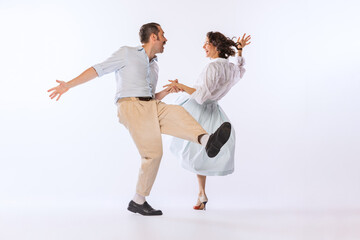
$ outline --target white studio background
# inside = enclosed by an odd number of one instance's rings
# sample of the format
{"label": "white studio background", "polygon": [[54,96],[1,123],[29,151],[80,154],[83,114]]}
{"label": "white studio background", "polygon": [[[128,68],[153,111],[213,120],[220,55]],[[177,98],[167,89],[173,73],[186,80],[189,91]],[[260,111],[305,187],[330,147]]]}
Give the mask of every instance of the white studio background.
{"label": "white studio background", "polygon": [[[69,81],[91,65],[103,61],[122,45],[139,46],[138,31],[142,24],[153,21],[161,24],[168,39],[164,54],[159,55],[160,74],[158,90],[170,79],[176,78],[189,85],[193,83],[207,62],[202,47],[207,31],[219,31],[230,37],[251,33],[253,42],[244,51],[247,71],[243,79],[220,103],[232,121],[237,133],[236,170],[231,176],[209,178],[207,186],[212,207],[236,206],[247,209],[354,209],[360,207],[360,161],[359,139],[360,105],[359,62],[359,3],[355,1],[266,1],[118,1],[112,0],[91,1],[0,1],[0,70],[0,209],[13,209],[38,207],[95,206],[105,207],[121,205],[124,209],[134,192],[140,160],[136,149],[126,129],[118,123],[114,104],[115,82],[113,73],[68,91],[58,102],[50,100],[46,91],[56,85],[55,79]],[[164,158],[149,201],[158,208],[174,205],[192,206],[196,199],[197,189],[196,176],[181,168],[168,149],[169,137],[164,136]],[[164,102],[171,102],[176,96],[164,98]]]}

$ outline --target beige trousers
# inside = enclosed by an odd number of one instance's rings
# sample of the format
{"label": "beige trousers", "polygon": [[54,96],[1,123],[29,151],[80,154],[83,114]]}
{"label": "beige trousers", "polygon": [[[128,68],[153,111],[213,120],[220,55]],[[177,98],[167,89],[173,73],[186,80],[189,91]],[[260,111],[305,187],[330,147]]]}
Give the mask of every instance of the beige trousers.
{"label": "beige trousers", "polygon": [[198,136],[207,133],[200,125],[183,107],[176,105],[168,105],[158,100],[141,101],[134,97],[120,99],[118,102],[118,114],[119,122],[123,124],[128,130],[134,141],[141,156],[141,163],[136,190],[137,193],[143,196],[149,195],[157,174],[162,156],[163,152],[162,147],[162,141],[161,134],[165,134],[177,137],[198,143]]}

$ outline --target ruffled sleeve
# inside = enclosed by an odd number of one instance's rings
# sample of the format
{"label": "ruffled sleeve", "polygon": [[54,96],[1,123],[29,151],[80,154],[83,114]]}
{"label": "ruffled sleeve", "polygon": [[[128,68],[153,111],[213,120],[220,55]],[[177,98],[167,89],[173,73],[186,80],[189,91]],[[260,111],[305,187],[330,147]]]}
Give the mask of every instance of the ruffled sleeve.
{"label": "ruffled sleeve", "polygon": [[234,76],[233,81],[231,85],[233,86],[234,85],[242,78],[246,71],[245,67],[244,69],[245,62],[245,58],[240,56],[238,56],[237,58],[236,56],[235,65]]}
{"label": "ruffled sleeve", "polygon": [[217,66],[214,64],[210,63],[203,71],[200,76],[194,87],[197,90],[193,93],[192,93],[190,97],[195,100],[200,104],[202,104],[207,100],[211,98],[213,89],[216,89],[216,85],[217,81],[216,82],[217,76]]}

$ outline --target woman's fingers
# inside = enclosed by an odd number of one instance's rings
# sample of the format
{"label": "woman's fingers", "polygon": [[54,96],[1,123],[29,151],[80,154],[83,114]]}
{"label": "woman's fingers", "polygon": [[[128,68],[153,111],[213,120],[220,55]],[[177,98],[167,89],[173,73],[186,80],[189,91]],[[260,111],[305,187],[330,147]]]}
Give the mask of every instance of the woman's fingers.
{"label": "woman's fingers", "polygon": [[240,36],[237,41],[240,45],[242,47],[244,47],[250,44],[252,42],[248,42],[251,40],[251,35],[246,36],[246,33],[244,33],[240,41]]}
{"label": "woman's fingers", "polygon": [[242,39],[243,41],[246,35],[246,33],[244,33],[243,37],[242,35]]}
{"label": "woman's fingers", "polygon": [[168,84],[163,86],[164,88],[167,87],[172,87],[176,85],[173,84]]}

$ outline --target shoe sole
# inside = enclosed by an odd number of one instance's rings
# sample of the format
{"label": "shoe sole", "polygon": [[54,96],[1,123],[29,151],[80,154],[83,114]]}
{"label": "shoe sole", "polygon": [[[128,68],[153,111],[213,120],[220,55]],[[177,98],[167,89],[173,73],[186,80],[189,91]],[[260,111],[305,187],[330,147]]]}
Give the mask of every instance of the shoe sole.
{"label": "shoe sole", "polygon": [[[208,156],[211,158],[216,157],[218,153],[219,153],[221,149],[226,143],[229,139],[231,134],[231,125],[229,122],[225,122],[219,127],[221,128],[219,134],[217,135],[223,135],[223,138],[218,137],[218,138],[214,140],[214,142],[211,147],[210,147],[209,148],[207,152]],[[212,153],[214,154],[209,153],[212,149],[210,148],[215,148],[216,152]]]}

